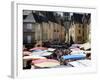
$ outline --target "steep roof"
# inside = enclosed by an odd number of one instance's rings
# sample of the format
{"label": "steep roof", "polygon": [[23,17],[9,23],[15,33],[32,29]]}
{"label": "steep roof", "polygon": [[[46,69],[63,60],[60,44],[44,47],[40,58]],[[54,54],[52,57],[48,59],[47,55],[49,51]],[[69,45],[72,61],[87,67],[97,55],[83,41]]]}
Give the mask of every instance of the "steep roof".
{"label": "steep roof", "polygon": [[60,16],[55,15],[54,12],[42,11],[38,11],[34,12],[32,11],[31,13],[27,15],[23,15],[23,22],[27,22],[36,23],[46,22],[51,21],[51,22],[60,23],[62,25],[63,25],[63,21],[62,21]]}
{"label": "steep roof", "polygon": [[46,16],[34,13],[32,13],[37,23],[46,22],[48,22],[48,20]]}
{"label": "steep roof", "polygon": [[36,21],[32,13],[30,13],[30,14],[25,16],[24,14],[23,18],[23,22],[35,23]]}
{"label": "steep roof", "polygon": [[73,21],[77,23],[84,23],[82,22],[83,14],[73,13],[72,20]]}

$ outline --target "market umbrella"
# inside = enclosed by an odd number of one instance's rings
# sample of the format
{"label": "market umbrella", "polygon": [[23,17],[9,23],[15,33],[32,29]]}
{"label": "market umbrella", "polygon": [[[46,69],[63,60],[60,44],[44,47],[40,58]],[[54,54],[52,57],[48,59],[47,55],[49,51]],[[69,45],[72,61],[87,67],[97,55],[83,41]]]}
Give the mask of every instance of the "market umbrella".
{"label": "market umbrella", "polygon": [[63,61],[64,60],[79,60],[87,58],[86,57],[86,55],[82,53],[78,54],[68,55],[65,55],[61,57]]}
{"label": "market umbrella", "polygon": [[48,48],[48,51],[52,51],[50,52],[57,50],[53,48]]}
{"label": "market umbrella", "polygon": [[27,56],[31,55],[31,52],[27,51],[23,51],[23,56]]}
{"label": "market umbrella", "polygon": [[83,44],[73,44],[72,47],[81,47],[79,46]]}
{"label": "market umbrella", "polygon": [[43,47],[35,47],[31,49],[30,50],[30,51],[39,50],[47,50],[47,48]]}
{"label": "market umbrella", "polygon": [[91,66],[92,65],[92,61],[87,59],[83,60],[78,60],[78,62],[86,66]]}
{"label": "market umbrella", "polygon": [[58,60],[51,59],[42,59],[38,60],[34,60],[33,59],[32,64],[34,64],[35,67],[43,68],[50,67],[54,67],[60,65],[60,62],[56,61]]}
{"label": "market umbrella", "polygon": [[81,53],[85,55],[86,55],[84,51],[82,50],[72,50],[71,55],[75,55],[76,54],[80,55]]}
{"label": "market umbrella", "polygon": [[51,56],[49,55],[53,54],[53,52],[49,52],[47,51],[45,52],[44,52],[40,55],[43,56]]}
{"label": "market umbrella", "polygon": [[71,62],[68,63],[68,64],[74,67],[87,67],[85,65],[80,63],[81,62],[75,61]]}
{"label": "market umbrella", "polygon": [[69,50],[73,51],[80,51],[80,49],[78,48],[73,48]]}
{"label": "market umbrella", "polygon": [[74,67],[86,67],[91,66],[91,60],[76,60],[78,61],[69,62],[68,64],[72,65]]}
{"label": "market umbrella", "polygon": [[82,48],[84,48],[86,50],[91,49],[91,44],[88,42],[83,44],[79,47]]}
{"label": "market umbrella", "polygon": [[30,55],[32,56],[24,56],[23,59],[26,60],[35,60],[42,59],[46,59],[46,57],[43,57],[35,55]]}
{"label": "market umbrella", "polygon": [[27,48],[23,48],[23,51],[27,51]]}
{"label": "market umbrella", "polygon": [[33,57],[35,55],[42,56],[40,55],[46,51],[44,50],[45,51],[41,50],[40,50],[38,51],[33,51],[32,53]]}

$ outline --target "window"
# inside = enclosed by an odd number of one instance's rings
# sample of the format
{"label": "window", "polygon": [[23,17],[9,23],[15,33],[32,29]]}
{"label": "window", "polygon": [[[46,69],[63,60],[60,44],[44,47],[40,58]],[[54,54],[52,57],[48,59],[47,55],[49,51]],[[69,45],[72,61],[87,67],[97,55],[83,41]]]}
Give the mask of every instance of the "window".
{"label": "window", "polygon": [[32,25],[33,24],[29,23],[27,25],[27,30],[32,30]]}
{"label": "window", "polygon": [[27,43],[31,43],[32,38],[31,35],[28,35],[27,38]]}
{"label": "window", "polygon": [[81,32],[80,28],[78,31],[79,35]]}
{"label": "window", "polygon": [[82,41],[82,37],[80,36],[78,36],[77,39],[78,41]]}
{"label": "window", "polygon": [[26,32],[27,30],[26,31],[27,25],[25,22],[23,25],[23,31]]}
{"label": "window", "polygon": [[24,45],[26,42],[27,44],[27,37],[24,33],[23,40]]}

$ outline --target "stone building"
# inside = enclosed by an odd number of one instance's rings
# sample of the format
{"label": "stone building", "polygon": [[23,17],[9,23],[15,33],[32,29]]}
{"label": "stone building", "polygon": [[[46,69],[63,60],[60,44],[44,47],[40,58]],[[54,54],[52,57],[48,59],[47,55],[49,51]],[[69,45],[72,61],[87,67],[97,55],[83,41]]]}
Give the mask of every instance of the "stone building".
{"label": "stone building", "polygon": [[71,13],[67,12],[66,12],[64,13],[63,14],[63,22],[65,30],[65,42],[68,43],[69,43],[69,29],[71,25]]}
{"label": "stone building", "polygon": [[69,39],[71,40],[72,39],[74,43],[84,43],[89,41],[90,29],[90,14],[84,14],[74,13],[72,17],[72,20],[71,25],[69,29],[69,36],[70,34]]}
{"label": "stone building", "polygon": [[[23,44],[25,44],[27,46],[34,43],[35,37],[35,29],[34,28],[36,27],[33,27],[37,25],[36,20],[35,21],[33,14],[32,16],[32,11],[26,11],[24,12],[23,13]],[[26,12],[27,12],[27,13],[26,14]]]}
{"label": "stone building", "polygon": [[55,15],[54,16],[54,12],[45,12],[37,11],[33,11],[27,12],[26,10],[27,14],[24,13],[24,10],[23,12],[23,44],[27,46],[34,47],[32,46],[41,41],[42,42],[46,42],[50,41],[55,42],[53,41],[59,42],[64,41],[65,37],[65,29],[63,25],[61,24],[60,19],[57,18],[61,18],[59,16]]}

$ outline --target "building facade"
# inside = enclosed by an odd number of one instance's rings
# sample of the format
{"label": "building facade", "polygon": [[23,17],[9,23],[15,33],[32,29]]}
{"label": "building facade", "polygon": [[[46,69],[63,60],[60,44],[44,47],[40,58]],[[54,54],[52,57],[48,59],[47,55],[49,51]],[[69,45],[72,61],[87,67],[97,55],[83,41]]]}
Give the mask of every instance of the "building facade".
{"label": "building facade", "polygon": [[90,24],[91,26],[90,22],[91,18],[90,20],[90,14],[86,13],[88,14],[82,13],[72,13],[66,12],[64,13],[56,12],[36,11],[29,11],[25,10],[25,13],[23,10],[23,44],[26,45],[30,45],[28,46],[33,45],[30,47],[33,47],[36,43],[41,42],[45,43],[46,42],[47,42],[51,41],[49,42],[64,43],[84,43],[90,41]]}
{"label": "building facade", "polygon": [[60,24],[57,20],[56,21],[54,15],[51,20],[50,18],[52,17],[50,16],[43,15],[41,12],[38,12],[38,13],[34,11],[33,13],[32,11],[26,15],[22,15],[25,16],[26,16],[23,20],[23,44],[26,45],[34,45],[39,42],[41,41],[42,42],[46,42],[50,41],[55,42],[53,41],[60,42],[61,42],[65,40],[65,30],[64,26]]}
{"label": "building facade", "polygon": [[84,43],[89,41],[90,31],[90,22],[86,22],[89,21],[90,21],[90,16],[87,20],[88,15],[87,17],[86,14],[73,14],[73,19],[71,25],[69,29],[69,36],[70,34],[69,39],[70,41],[72,39],[74,43]]}

